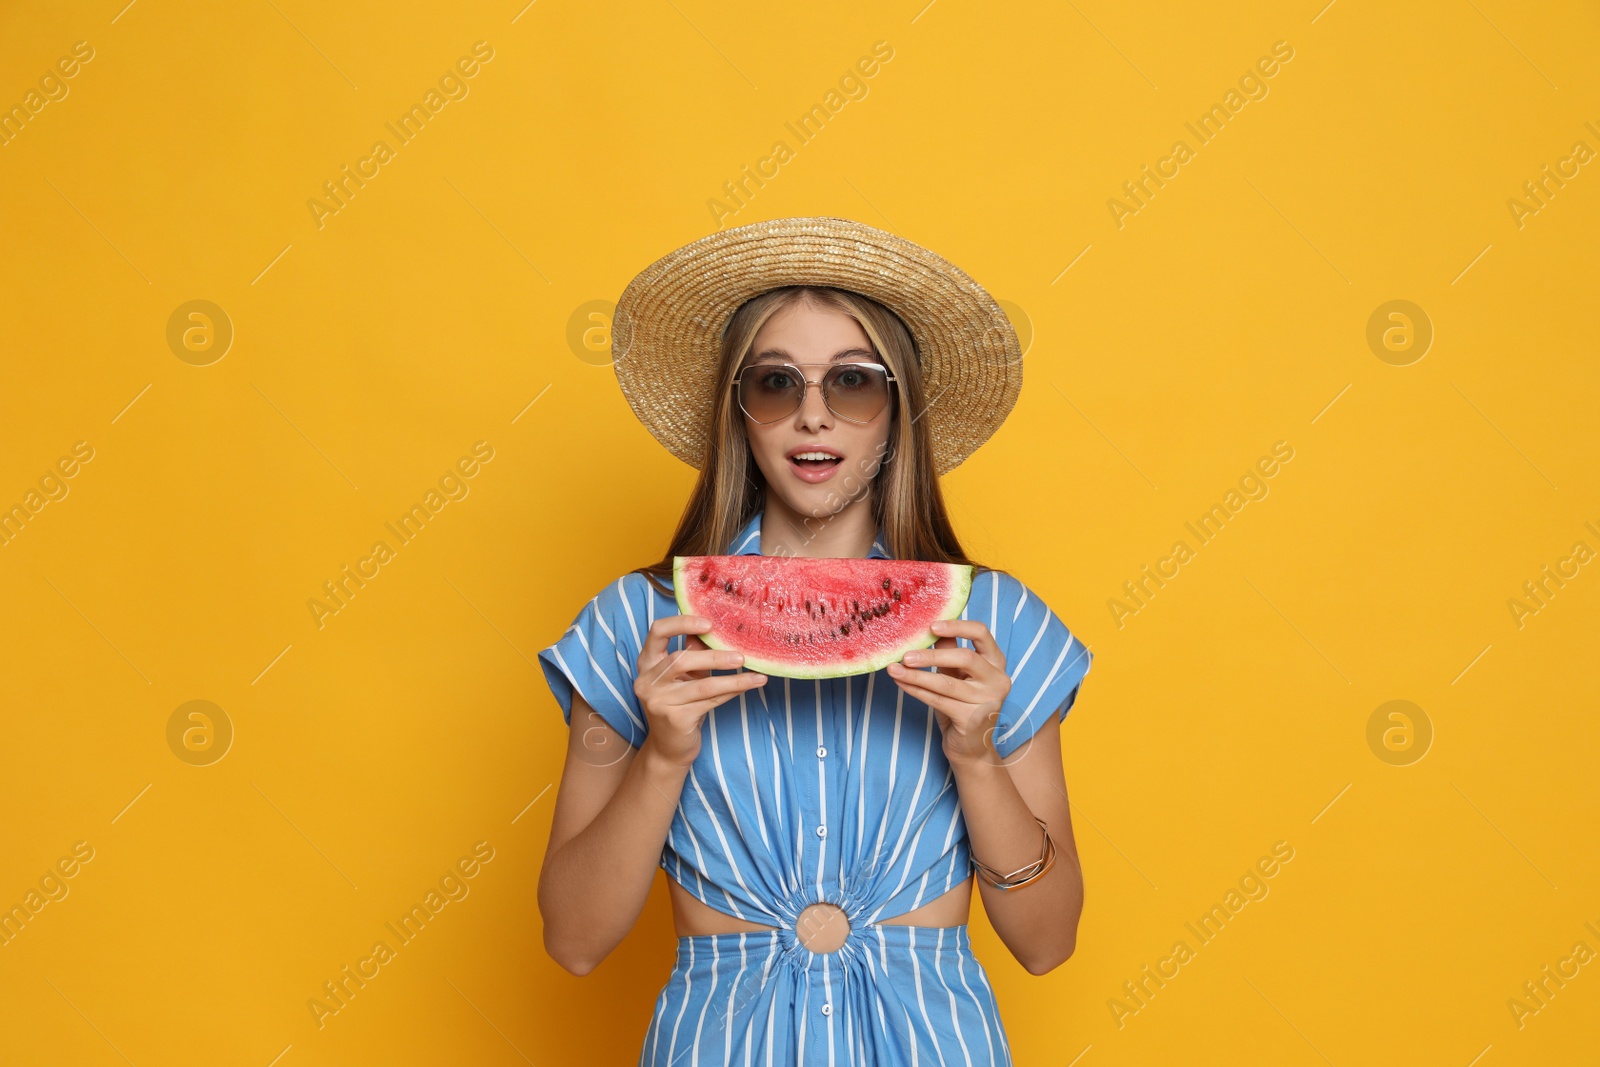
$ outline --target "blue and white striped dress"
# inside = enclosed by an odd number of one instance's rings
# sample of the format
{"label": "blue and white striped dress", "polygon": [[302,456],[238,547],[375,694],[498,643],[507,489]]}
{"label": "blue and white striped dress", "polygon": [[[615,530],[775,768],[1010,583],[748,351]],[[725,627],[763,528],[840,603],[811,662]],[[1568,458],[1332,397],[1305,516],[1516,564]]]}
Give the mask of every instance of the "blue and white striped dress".
{"label": "blue and white striped dress", "polygon": [[[986,973],[972,952],[968,926],[934,927],[880,923],[932,901],[971,873],[967,834],[953,774],[943,753],[936,714],[880,673],[807,681],[776,678],[711,710],[703,722],[703,745],[687,777],[659,863],[669,875],[712,909],[777,929],[679,937],[674,968],[655,1002],[639,1062],[642,1067],[735,1063],[770,1065],[1010,1065],[1009,1044]],[[1012,684],[994,735],[996,751],[1006,757],[1073,704],[1093,656],[1043,602],[1009,573],[978,573],[964,617],[984,620],[1003,651]],[[658,592],[637,572],[610,584],[588,603],[558,642],[540,652],[540,663],[569,725],[574,690],[634,747],[642,743],[648,727],[632,688],[641,644],[655,618],[679,613],[674,599]],[[821,901],[843,908],[851,930],[836,952],[812,953],[794,930],[801,910]],[[732,554],[760,554],[760,512],[735,539]],[[868,558],[889,558],[881,533]],[[668,651],[680,651],[686,638],[674,637]]]}

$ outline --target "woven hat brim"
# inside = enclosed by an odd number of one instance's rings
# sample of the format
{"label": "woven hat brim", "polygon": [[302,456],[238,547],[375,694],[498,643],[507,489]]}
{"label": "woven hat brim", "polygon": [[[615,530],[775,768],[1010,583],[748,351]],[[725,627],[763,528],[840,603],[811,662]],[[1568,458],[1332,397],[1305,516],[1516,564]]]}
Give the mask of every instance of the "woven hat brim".
{"label": "woven hat brim", "polygon": [[906,323],[917,345],[924,379],[925,409],[914,415],[928,420],[937,474],[952,470],[994,434],[1014,406],[1022,382],[1022,355],[1014,327],[999,304],[979,283],[946,259],[904,238],[851,220],[813,216],[759,222],[709,235],[671,252],[640,272],[626,287],[613,320],[613,365],[622,390],[636,416],[673,455],[695,468],[703,462],[716,385],[717,358],[724,324],[739,306],[752,297],[778,287],[803,284],[836,287],[860,293],[889,307]]}

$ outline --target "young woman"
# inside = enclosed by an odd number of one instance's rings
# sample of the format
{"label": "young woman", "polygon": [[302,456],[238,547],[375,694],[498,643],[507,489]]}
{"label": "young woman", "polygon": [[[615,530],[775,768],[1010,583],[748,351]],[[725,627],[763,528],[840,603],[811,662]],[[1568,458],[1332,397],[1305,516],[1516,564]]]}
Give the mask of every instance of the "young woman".
{"label": "young woman", "polygon": [[1073,704],[1092,657],[1048,607],[1014,576],[978,566],[962,618],[935,625],[937,644],[879,672],[814,682],[772,678],[740,669],[741,656],[704,645],[708,620],[679,614],[670,584],[673,555],[743,554],[901,558],[970,564],[949,522],[936,479],[994,433],[1020,389],[1020,352],[1006,316],[974,281],[935,254],[887,233],[840,219],[783,219],[714,234],[658,261],[630,283],[615,317],[616,372],[635,411],[662,442],[701,473],[663,560],[623,575],[588,603],[562,637],[539,658],[571,730],[539,891],[547,951],[573,974],[587,974],[628,934],[645,904],[658,865],[666,871],[678,939],[676,963],[651,1012],[639,1063],[906,1064],[1011,1064],[1009,1044],[985,970],[973,954],[967,925],[974,882],[993,928],[1028,972],[1043,975],[1072,954],[1083,896],[1057,730],[1047,729]]}

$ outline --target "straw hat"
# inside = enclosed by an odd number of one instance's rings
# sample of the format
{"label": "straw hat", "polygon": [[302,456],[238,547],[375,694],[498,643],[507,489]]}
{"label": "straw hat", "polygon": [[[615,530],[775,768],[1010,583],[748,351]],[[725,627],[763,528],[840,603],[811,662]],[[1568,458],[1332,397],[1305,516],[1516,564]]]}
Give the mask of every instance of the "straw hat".
{"label": "straw hat", "polygon": [[673,455],[697,469],[702,463],[714,397],[718,352],[724,328],[734,311],[749,298],[778,287],[803,284],[843,288],[875,299],[896,313],[908,327],[920,357],[936,471],[941,475],[961,463],[993,434],[1012,409],[1021,387],[1022,356],[1014,327],[1001,307],[979,283],[941,256],[900,237],[851,220],[832,217],[796,217],[756,223],[710,234],[662,257],[634,277],[620,299],[613,320],[613,363],[622,391],[636,416]]}

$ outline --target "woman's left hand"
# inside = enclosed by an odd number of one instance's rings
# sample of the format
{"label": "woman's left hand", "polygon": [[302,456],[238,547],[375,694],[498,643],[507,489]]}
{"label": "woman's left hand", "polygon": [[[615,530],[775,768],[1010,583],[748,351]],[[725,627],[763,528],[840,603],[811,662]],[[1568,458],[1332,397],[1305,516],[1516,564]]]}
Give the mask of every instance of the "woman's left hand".
{"label": "woman's left hand", "polygon": [[[987,626],[982,621],[958,619],[935,621],[931,627],[938,636],[933,648],[905,653],[902,664],[890,664],[887,671],[902,691],[932,707],[940,720],[945,754],[951,762],[968,761],[1000,762],[992,741],[1001,708],[1011,686],[1004,655]],[[967,638],[974,648],[959,648],[957,638]],[[933,665],[936,672],[915,669]]]}

